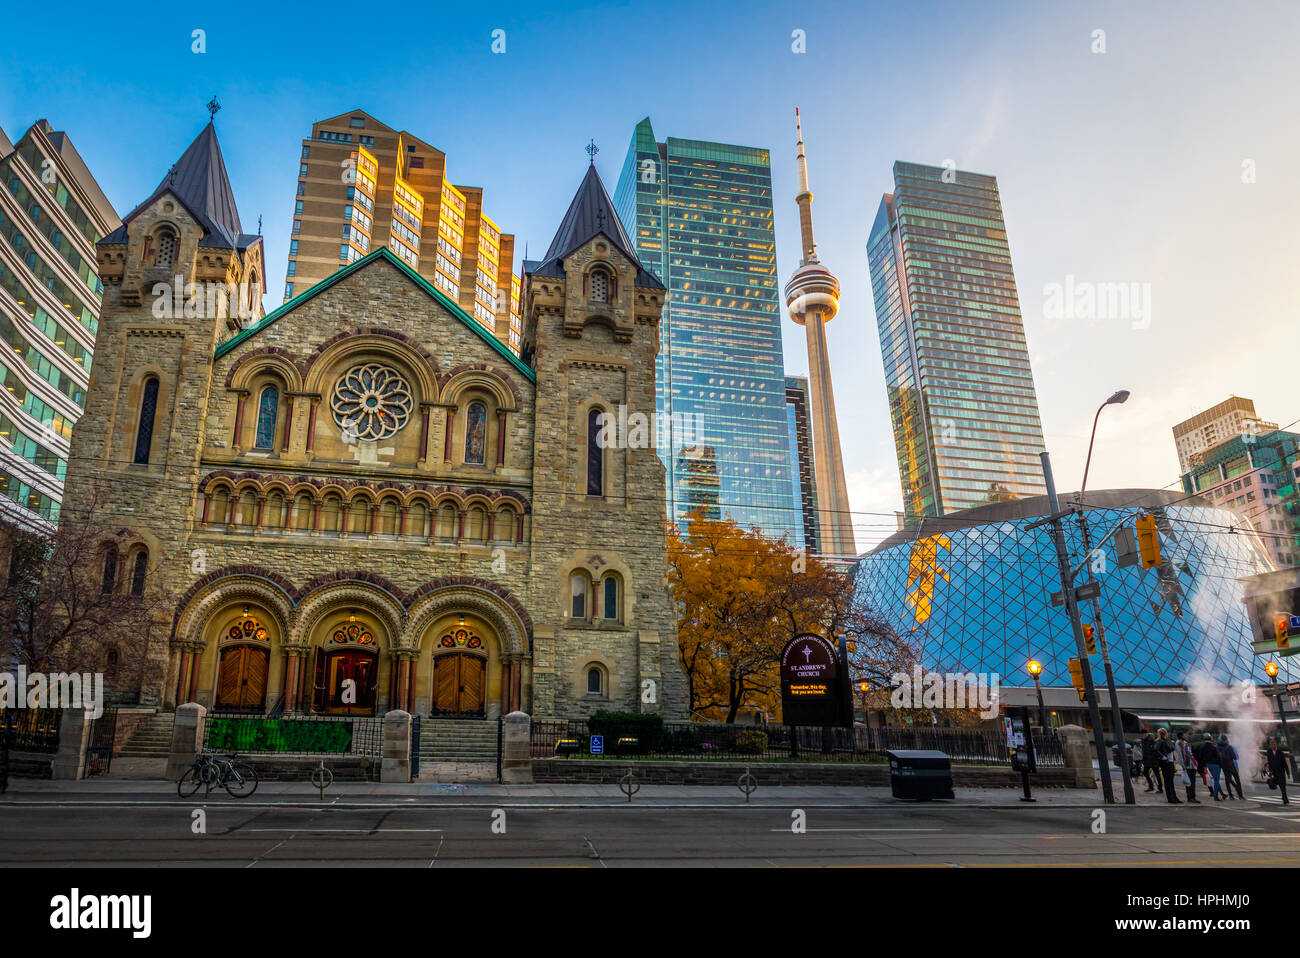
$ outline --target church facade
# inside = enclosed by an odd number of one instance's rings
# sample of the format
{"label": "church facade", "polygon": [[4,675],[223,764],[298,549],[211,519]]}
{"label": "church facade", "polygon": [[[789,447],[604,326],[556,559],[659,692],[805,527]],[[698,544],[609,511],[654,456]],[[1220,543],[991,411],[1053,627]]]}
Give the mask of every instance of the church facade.
{"label": "church facade", "polygon": [[162,601],[153,655],[161,678],[140,690],[142,702],[168,709],[192,700],[215,710],[275,714],[380,714],[394,707],[430,715],[491,718],[518,708],[541,717],[578,717],[603,708],[685,718],[686,686],[678,661],[675,611],[667,587],[663,466],[654,450],[601,436],[602,413],[653,412],[663,285],[640,265],[593,165],[588,171],[544,259],[525,264],[525,333],[522,359],[388,249],[372,252],[264,317],[262,238],[243,233],[213,125],[209,123],[159,186],[97,249],[105,298],[85,414],[74,430],[63,521],[89,516],[111,531],[103,543],[104,587],[129,589]]}

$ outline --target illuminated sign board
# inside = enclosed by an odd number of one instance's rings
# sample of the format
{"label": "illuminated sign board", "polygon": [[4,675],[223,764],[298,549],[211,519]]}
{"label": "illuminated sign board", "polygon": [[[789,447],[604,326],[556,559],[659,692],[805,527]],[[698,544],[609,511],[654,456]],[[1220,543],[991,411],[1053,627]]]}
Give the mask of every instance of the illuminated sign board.
{"label": "illuminated sign board", "polygon": [[841,692],[840,666],[835,649],[827,639],[813,634],[803,634],[795,637],[787,643],[782,652],[780,661],[783,719],[786,725],[817,726],[830,726],[838,723]]}

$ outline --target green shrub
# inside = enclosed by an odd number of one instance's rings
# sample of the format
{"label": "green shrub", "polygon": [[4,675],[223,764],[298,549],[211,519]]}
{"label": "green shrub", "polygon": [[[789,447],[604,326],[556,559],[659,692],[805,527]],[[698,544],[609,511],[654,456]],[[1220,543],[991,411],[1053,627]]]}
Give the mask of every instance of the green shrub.
{"label": "green shrub", "polygon": [[608,747],[622,737],[630,737],[638,739],[642,749],[647,750],[655,748],[663,735],[663,720],[660,715],[652,713],[645,714],[637,713],[606,711],[602,710],[595,713],[588,719],[588,730],[591,735],[604,735]]}
{"label": "green shrub", "polygon": [[735,751],[744,754],[762,754],[766,752],[768,745],[768,737],[766,732],[760,729],[750,729],[738,733],[735,738],[734,747]]}

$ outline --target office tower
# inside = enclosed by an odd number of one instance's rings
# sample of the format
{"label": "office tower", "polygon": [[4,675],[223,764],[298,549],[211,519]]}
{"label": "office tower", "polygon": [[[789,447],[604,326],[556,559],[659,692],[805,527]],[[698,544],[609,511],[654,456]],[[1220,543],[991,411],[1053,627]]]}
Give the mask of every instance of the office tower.
{"label": "office tower", "polygon": [[1260,433],[1278,429],[1277,423],[1265,422],[1257,417],[1253,400],[1234,396],[1174,426],[1173,430],[1179,461],[1179,473],[1184,474],[1201,461],[1201,453],[1235,436]]}
{"label": "office tower", "polygon": [[894,192],[883,196],[868,242],[868,256],[907,523],[990,502],[1042,494],[1045,489],[1039,456],[1045,447],[996,177],[897,161],[894,166]]}
{"label": "office tower", "polygon": [[[710,500],[716,492],[719,512],[775,538],[794,536],[796,514],[791,489],[769,152],[764,149],[677,138],[657,142],[648,117],[635,127],[615,194],[615,208],[643,264],[663,281],[669,292],[661,321],[661,341],[657,364],[656,414],[668,423],[659,452],[668,472],[667,501],[669,519],[680,522],[700,496]],[[704,463],[691,462],[702,445],[717,454]]]}
{"label": "office tower", "polygon": [[786,303],[793,321],[805,328],[809,359],[809,403],[811,410],[817,493],[819,535],[823,551],[830,555],[850,556],[856,553],[839,439],[825,326],[838,313],[839,281],[820,261],[816,252],[811,212],[813,194],[810,189],[799,113],[796,109],[798,191],[795,198],[799,209],[802,255],[799,266],[785,287]]}
{"label": "office tower", "polygon": [[793,494],[796,507],[795,541],[810,553],[818,554],[822,553],[818,521],[815,463],[809,409],[808,378],[786,375],[785,380],[786,386],[787,418]]}
{"label": "office tower", "polygon": [[[1253,402],[1234,398],[1204,413],[1201,427],[1191,426],[1199,434],[1217,421],[1230,420],[1235,412],[1245,413],[1245,419],[1235,421],[1237,428],[1225,428],[1223,441],[1190,453],[1191,464],[1182,472],[1184,492],[1198,494],[1218,507],[1229,510],[1247,522],[1258,534],[1258,545],[1279,568],[1295,566],[1300,557],[1300,435],[1278,429],[1275,424],[1265,423],[1256,432]],[[1174,428],[1178,430],[1202,417],[1196,417]],[[1236,403],[1231,411],[1223,408]],[[1241,403],[1251,404],[1247,410]]]}
{"label": "office tower", "polygon": [[94,244],[121,224],[118,217],[65,132],[56,132],[46,120],[39,120],[14,145],[0,129],[0,237],[0,333],[5,352],[0,361],[0,477],[0,518],[28,527],[41,527],[41,520],[57,521],[67,466],[71,428],[83,412],[102,295]]}
{"label": "office tower", "polygon": [[453,185],[448,178],[447,155],[407,131],[396,131],[357,109],[313,124],[310,139],[303,139],[284,297],[286,301],[381,245],[387,246],[518,354],[523,330],[519,278],[513,271],[514,235],[502,233],[498,224],[484,212],[482,188]]}

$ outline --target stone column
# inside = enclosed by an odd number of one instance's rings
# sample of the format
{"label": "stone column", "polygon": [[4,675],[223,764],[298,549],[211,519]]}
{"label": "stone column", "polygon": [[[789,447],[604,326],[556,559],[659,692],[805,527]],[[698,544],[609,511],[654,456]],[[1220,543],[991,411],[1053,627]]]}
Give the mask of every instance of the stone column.
{"label": "stone column", "polygon": [[531,720],[529,715],[521,711],[515,711],[505,716],[503,724],[502,769],[502,783],[507,784],[531,784],[533,780],[531,750]]}
{"label": "stone column", "polygon": [[383,720],[383,733],[380,782],[410,783],[411,779],[410,755],[412,732],[412,722],[410,713],[403,710],[393,710],[386,713]]}
{"label": "stone column", "polygon": [[1093,750],[1090,746],[1088,732],[1079,725],[1066,725],[1057,729],[1056,733],[1061,744],[1065,766],[1073,770],[1075,777],[1075,787],[1092,788],[1096,784],[1095,771],[1092,765]]}
{"label": "stone column", "polygon": [[193,763],[200,752],[203,744],[206,714],[207,710],[199,704],[191,702],[178,707],[175,713],[171,746],[168,761],[164,775],[169,781],[177,781]]}
{"label": "stone column", "polygon": [[57,780],[78,780],[84,778],[86,758],[92,724],[89,713],[85,709],[63,709],[60,722],[58,750],[53,759],[51,778]]}

